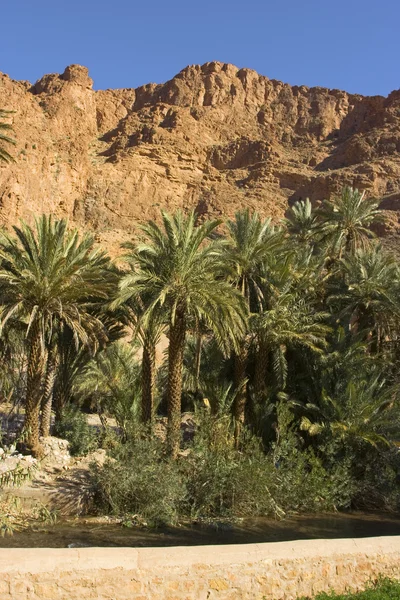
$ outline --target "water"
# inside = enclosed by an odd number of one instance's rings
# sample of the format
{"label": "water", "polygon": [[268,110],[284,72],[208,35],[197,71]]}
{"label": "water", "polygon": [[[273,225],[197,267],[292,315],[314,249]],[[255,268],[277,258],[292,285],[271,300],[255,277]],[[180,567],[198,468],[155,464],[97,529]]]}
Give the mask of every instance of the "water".
{"label": "water", "polygon": [[22,531],[0,539],[0,548],[37,547],[59,548],[74,547],[114,547],[183,546],[226,544],[237,544],[288,541],[304,539],[355,538],[400,535],[400,514],[394,515],[386,513],[359,513],[304,515],[277,521],[265,518],[247,519],[239,523],[231,524],[221,523],[184,525],[180,527],[168,527],[160,529],[151,529],[139,527],[126,528],[116,524],[100,524],[94,519],[78,519],[60,522],[56,524]]}

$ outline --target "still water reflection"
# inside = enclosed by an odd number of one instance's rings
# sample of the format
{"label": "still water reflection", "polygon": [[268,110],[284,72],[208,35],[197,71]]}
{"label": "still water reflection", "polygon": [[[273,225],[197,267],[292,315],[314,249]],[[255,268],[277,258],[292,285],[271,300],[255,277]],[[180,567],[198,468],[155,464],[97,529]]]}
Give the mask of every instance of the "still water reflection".
{"label": "still water reflection", "polygon": [[288,541],[300,539],[355,538],[378,536],[400,535],[400,515],[393,515],[385,513],[352,513],[344,514],[304,515],[277,521],[265,518],[248,519],[236,524],[216,523],[208,526],[198,524],[164,528],[156,530],[136,527],[126,528],[119,525],[102,524],[90,519],[82,519],[60,522],[53,526],[37,527],[33,530],[25,530],[0,539],[0,548],[13,547],[81,547],[85,546],[120,547],[171,546],[187,545],[234,544]]}

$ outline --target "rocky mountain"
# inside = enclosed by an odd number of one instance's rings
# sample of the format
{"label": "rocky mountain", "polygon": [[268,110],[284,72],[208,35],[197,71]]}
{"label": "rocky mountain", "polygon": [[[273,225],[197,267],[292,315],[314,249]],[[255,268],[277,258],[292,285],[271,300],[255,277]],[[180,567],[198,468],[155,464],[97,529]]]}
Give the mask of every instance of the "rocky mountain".
{"label": "rocky mountain", "polygon": [[291,86],[229,64],[213,62],[187,67],[165,84],[150,84],[134,89],[94,91],[86,67],[71,65],[61,74],[47,74],[34,84],[24,81],[15,81],[0,73],[0,107],[15,111],[11,116],[18,145],[14,149],[15,163],[0,165],[0,220],[7,225],[45,211],[67,217],[79,227],[95,230],[97,237],[111,249],[132,233],[140,220],[157,217],[160,207],[170,210],[180,207],[195,208],[199,213],[214,216],[232,215],[239,207],[249,206],[275,219],[282,217],[290,202],[307,197],[316,202],[338,192],[343,184],[351,184],[382,200],[390,218],[385,233],[396,233],[400,206],[400,89],[387,96],[364,97],[337,90]]}

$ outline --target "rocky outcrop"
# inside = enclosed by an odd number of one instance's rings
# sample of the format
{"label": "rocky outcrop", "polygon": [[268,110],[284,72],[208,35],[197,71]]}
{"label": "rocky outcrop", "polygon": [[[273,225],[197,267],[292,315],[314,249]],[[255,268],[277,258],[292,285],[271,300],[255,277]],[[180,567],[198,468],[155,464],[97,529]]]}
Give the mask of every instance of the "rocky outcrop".
{"label": "rocky outcrop", "polygon": [[[160,207],[169,210],[181,207],[197,209],[199,213],[214,216],[232,215],[238,207],[248,206],[274,218],[281,218],[290,202],[307,196],[317,201],[337,192],[343,184],[352,184],[377,197],[392,198],[400,193],[400,91],[393,92],[387,97],[364,97],[337,90],[291,86],[229,64],[215,62],[186,68],[165,84],[151,84],[135,89],[95,91],[86,67],[71,65],[61,74],[46,75],[35,84],[13,81],[6,75],[0,75],[0,107],[14,110],[12,117],[17,145],[14,151],[15,163],[0,166],[0,219],[5,224],[11,224],[21,217],[29,219],[40,212],[52,212],[59,216],[66,216],[76,225],[96,231],[98,238],[112,250],[123,239],[133,234],[139,220],[158,217]],[[389,202],[393,227],[397,227],[397,203]]]}

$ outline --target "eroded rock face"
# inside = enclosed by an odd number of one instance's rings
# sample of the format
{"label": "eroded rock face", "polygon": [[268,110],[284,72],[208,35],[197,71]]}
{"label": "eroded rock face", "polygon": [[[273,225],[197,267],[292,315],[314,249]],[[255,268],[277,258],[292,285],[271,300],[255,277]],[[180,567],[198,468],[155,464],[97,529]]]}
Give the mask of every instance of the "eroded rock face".
{"label": "eroded rock face", "polygon": [[44,211],[67,217],[80,228],[96,230],[98,239],[114,251],[120,241],[132,235],[140,220],[158,217],[159,209],[196,208],[201,215],[230,216],[240,207],[248,206],[274,218],[281,218],[291,201],[309,196],[315,202],[339,191],[343,184],[351,184],[377,197],[389,198],[386,204],[391,213],[393,228],[397,227],[397,197],[400,193],[400,91],[393,92],[387,97],[364,97],[322,88],[293,87],[232,65],[215,62],[187,67],[165,84],[151,84],[135,89],[94,91],[87,69],[78,65],[68,66],[62,75],[46,75],[33,85],[12,80],[6,75],[0,75],[0,106],[16,112],[12,115],[17,143],[14,165],[0,165],[0,216],[3,223],[12,224],[22,217],[29,219]]}

